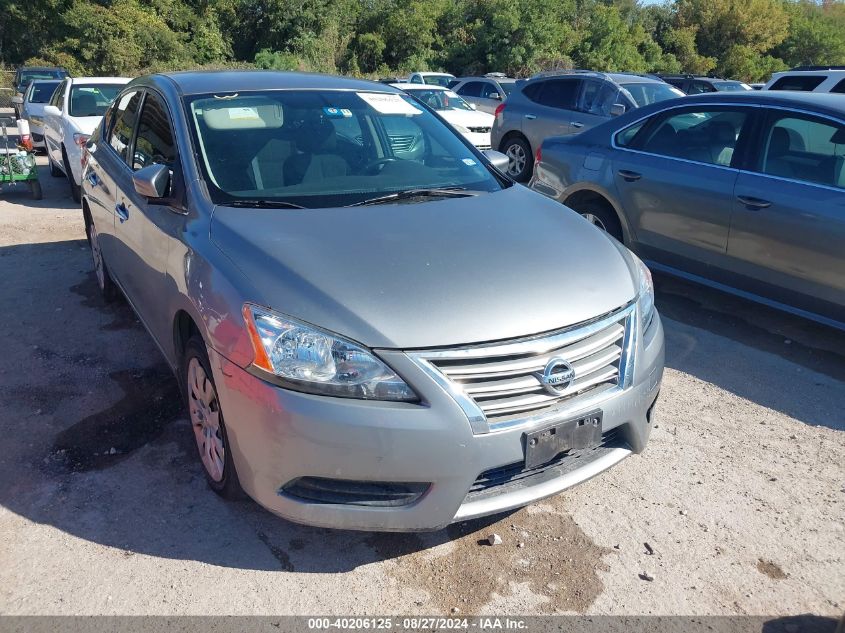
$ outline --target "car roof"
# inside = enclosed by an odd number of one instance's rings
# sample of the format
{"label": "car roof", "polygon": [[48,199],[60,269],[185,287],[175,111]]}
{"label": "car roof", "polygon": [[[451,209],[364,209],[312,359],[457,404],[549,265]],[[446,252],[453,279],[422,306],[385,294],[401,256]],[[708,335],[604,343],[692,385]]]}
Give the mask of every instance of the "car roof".
{"label": "car roof", "polygon": [[614,81],[618,83],[658,83],[662,84],[666,82],[659,78],[650,76],[632,73],[607,73],[608,76]]}
{"label": "car roof", "polygon": [[845,74],[845,69],[839,68],[832,68],[821,67],[814,69],[789,70],[777,72],[772,75],[773,78],[777,77],[793,75],[807,75],[811,76],[826,75],[840,75]]}
{"label": "car roof", "polygon": [[132,80],[128,77],[77,77],[73,78],[70,78],[73,85],[105,84],[125,84]]}
{"label": "car roof", "polygon": [[421,84],[403,83],[394,83],[389,85],[400,89],[404,91],[412,90],[435,90],[446,91],[451,89],[443,86],[432,84]]}
{"label": "car roof", "polygon": [[66,71],[63,67],[51,66],[22,66],[17,69],[18,72],[27,71],[52,70],[51,71],[55,70],[62,71]]}
{"label": "car roof", "polygon": [[[837,116],[841,118],[845,113],[845,100],[840,94],[796,91],[764,91],[749,91],[710,93],[686,96],[674,101],[675,104],[693,104],[714,102],[733,104],[745,104],[767,106],[780,106],[798,109],[807,108]],[[669,101],[664,101],[654,105],[667,105]]]}
{"label": "car roof", "polygon": [[475,81],[491,81],[501,83],[515,83],[517,79],[509,77],[487,76],[471,76],[467,77],[460,77],[459,80],[463,82],[472,80]]}
{"label": "car roof", "polygon": [[142,84],[166,82],[175,87],[182,95],[278,89],[295,90],[311,90],[315,89],[397,93],[402,91],[389,85],[373,81],[334,76],[323,74],[259,70],[251,71],[190,71],[159,74],[142,77],[135,81]]}

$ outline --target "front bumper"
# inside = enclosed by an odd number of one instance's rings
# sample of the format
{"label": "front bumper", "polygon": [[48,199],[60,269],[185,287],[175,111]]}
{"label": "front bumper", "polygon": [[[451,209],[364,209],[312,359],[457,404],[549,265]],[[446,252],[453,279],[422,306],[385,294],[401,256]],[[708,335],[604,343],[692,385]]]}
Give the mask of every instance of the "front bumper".
{"label": "front bumper", "polygon": [[[260,379],[211,350],[211,359],[237,474],[245,491],[265,508],[291,521],[324,527],[380,531],[436,530],[456,521],[497,513],[516,508],[556,493],[592,477],[645,447],[651,428],[651,413],[662,379],[664,356],[664,334],[658,315],[638,345],[632,386],[601,401],[604,432],[616,428],[617,443],[579,467],[562,467],[559,476],[547,474],[536,482],[487,490],[482,496],[467,495],[481,473],[524,460],[522,433],[550,424],[474,434],[465,414],[448,393],[430,379],[402,352],[381,352],[388,363],[418,391],[426,405],[374,402],[317,396],[280,389]],[[283,485],[299,477],[388,482],[430,482],[426,493],[411,504],[395,507],[375,507],[305,501],[279,493]],[[587,411],[562,410],[559,421],[575,417]]]}

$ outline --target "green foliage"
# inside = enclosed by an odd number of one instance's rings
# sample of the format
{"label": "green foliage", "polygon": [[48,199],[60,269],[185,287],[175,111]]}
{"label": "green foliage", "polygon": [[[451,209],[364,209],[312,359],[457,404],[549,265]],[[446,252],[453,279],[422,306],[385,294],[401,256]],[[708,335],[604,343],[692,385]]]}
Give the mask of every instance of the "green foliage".
{"label": "green foliage", "polygon": [[746,80],[759,80],[778,70],[800,64],[845,64],[845,0],[666,0],[661,4],[644,5],[636,0],[29,0],[25,2],[0,0],[0,64],[40,63],[62,65],[74,74],[135,74],[151,71],[204,67],[251,67],[377,76],[421,70],[446,69],[458,75],[498,71],[525,76],[544,69],[575,67],[640,72],[717,73]]}

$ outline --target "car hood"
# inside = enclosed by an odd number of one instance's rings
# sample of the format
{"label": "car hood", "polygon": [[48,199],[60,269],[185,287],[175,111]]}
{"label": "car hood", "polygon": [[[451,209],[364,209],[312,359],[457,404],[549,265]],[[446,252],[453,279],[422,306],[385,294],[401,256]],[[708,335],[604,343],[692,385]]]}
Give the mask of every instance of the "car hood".
{"label": "car hood", "polygon": [[519,185],[496,193],[418,203],[310,210],[215,208],[211,224],[211,240],[234,262],[262,296],[246,298],[288,315],[356,340],[370,347],[405,349],[449,346],[521,337],[558,329],[602,315],[632,301],[636,292],[627,261],[609,237],[572,211]]}
{"label": "car hood", "polygon": [[437,112],[450,123],[461,125],[465,127],[492,127],[494,117],[488,113],[478,111],[456,110],[441,110]]}

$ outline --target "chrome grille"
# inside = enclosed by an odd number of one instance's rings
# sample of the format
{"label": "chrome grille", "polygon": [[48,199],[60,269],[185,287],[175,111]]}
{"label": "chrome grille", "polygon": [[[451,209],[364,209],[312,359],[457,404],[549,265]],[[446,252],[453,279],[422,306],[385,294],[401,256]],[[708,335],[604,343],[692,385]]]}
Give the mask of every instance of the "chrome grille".
{"label": "chrome grille", "polygon": [[413,147],[415,140],[415,135],[389,135],[389,138],[392,149],[399,152],[407,152]]}
{"label": "chrome grille", "polygon": [[468,127],[469,131],[475,133],[488,133],[491,131],[491,127]]}
{"label": "chrome grille", "polygon": [[[467,414],[477,434],[538,419],[562,410],[570,410],[591,404],[595,399],[608,396],[610,392],[625,387],[635,306],[631,305],[614,313],[563,331],[524,340],[433,352],[420,352],[411,356],[445,387]],[[559,358],[565,360],[574,371],[574,378],[566,388],[557,392],[547,390],[540,378],[549,361]]]}

